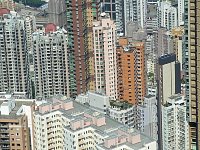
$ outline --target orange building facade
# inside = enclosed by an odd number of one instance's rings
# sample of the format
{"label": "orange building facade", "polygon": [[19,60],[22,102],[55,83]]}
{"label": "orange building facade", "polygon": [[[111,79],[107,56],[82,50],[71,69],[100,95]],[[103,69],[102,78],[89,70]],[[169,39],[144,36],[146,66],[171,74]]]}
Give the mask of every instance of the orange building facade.
{"label": "orange building facade", "polygon": [[134,42],[130,43],[127,38],[120,38],[119,41],[117,48],[117,57],[118,77],[118,93],[119,99],[123,101],[127,101],[132,104],[137,104],[142,102],[144,97],[146,93],[146,83],[145,62],[145,58],[144,51],[145,49],[144,42]]}

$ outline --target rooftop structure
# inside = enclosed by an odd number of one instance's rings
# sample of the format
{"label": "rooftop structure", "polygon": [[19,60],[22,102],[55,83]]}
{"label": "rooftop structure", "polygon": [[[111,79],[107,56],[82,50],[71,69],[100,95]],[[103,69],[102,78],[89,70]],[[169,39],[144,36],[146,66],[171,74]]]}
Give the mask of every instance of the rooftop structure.
{"label": "rooftop structure", "polygon": [[[34,128],[36,133],[35,140],[36,144],[36,149],[42,150],[52,148],[65,149],[76,150],[86,148],[91,149],[112,150],[116,149],[120,147],[125,148],[129,150],[136,150],[145,149],[156,150],[156,142],[152,139],[145,136],[138,131],[139,130],[129,128],[119,123],[112,119],[105,116],[101,113],[95,111],[86,106],[79,103],[68,98],[62,100],[58,97],[49,99],[44,104],[40,105],[38,111],[36,111],[34,116],[35,124]],[[57,135],[52,129],[54,124],[58,127],[55,129],[58,133]],[[54,135],[54,139],[48,141],[52,134]],[[43,124],[43,127],[38,124],[40,120],[42,120],[41,124]],[[40,131],[45,131],[40,135]],[[52,144],[56,142],[59,144]],[[63,130],[65,132],[59,132]]]}

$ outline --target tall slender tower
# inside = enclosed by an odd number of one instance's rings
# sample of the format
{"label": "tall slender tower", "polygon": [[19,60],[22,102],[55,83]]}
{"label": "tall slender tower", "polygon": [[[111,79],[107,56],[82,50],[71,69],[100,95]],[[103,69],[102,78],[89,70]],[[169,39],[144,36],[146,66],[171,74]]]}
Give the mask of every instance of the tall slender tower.
{"label": "tall slender tower", "polygon": [[0,22],[0,39],[1,43],[0,50],[0,91],[26,92],[29,95],[30,90],[29,85],[29,67],[27,42],[26,37],[25,24],[25,20],[24,18],[20,16],[15,12],[9,13],[11,12],[7,9],[0,9],[0,13],[1,17]]}
{"label": "tall slender tower", "polygon": [[187,111],[188,109],[189,114],[188,118],[189,122],[189,133],[190,137],[189,140],[190,144],[190,148],[188,149],[192,149],[199,150],[200,148],[200,121],[199,123],[200,117],[200,108],[199,110],[200,105],[199,100],[200,102],[200,73],[199,75],[200,69],[200,61],[199,63],[200,57],[200,52],[199,54],[200,48],[199,34],[200,26],[199,16],[200,10],[200,1],[198,0],[190,0],[186,1],[185,2],[185,8],[186,6],[185,15],[186,30],[185,45],[185,58],[186,80],[186,97],[188,104]]}
{"label": "tall slender tower", "polygon": [[98,21],[93,22],[93,40],[94,44],[95,64],[95,71],[96,87],[96,91],[104,92],[109,98],[114,100],[118,98],[117,91],[117,74],[116,53],[116,30],[114,21],[110,19],[109,14],[103,13],[102,12],[101,17]]}
{"label": "tall slender tower", "polygon": [[35,86],[35,93],[36,97],[50,97],[57,94],[65,95],[69,97],[69,92],[68,71],[68,63],[67,42],[67,33],[64,29],[60,29],[56,31],[56,26],[53,24],[47,24],[45,28],[45,32],[35,32],[33,36],[33,41],[34,45],[33,48],[34,64]]}
{"label": "tall slender tower", "polygon": [[94,90],[95,85],[94,82],[95,79],[94,74],[94,61],[93,44],[92,39],[93,41],[93,33],[92,26],[93,26],[92,22],[97,19],[99,10],[98,8],[99,8],[100,1],[98,0],[92,1],[94,0],[66,0],[66,8],[67,20],[67,24],[66,28],[68,32],[68,41],[69,63],[69,75],[70,73],[69,80],[70,92],[70,96],[74,97],[79,94],[82,93],[86,92],[88,90]]}

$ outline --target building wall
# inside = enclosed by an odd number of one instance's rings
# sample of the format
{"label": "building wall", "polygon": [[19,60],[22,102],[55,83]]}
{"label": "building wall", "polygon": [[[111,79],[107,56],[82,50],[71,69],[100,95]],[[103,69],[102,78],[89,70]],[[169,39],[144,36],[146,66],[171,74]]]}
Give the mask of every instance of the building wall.
{"label": "building wall", "polygon": [[66,25],[66,9],[65,0],[49,0],[48,3],[48,13],[49,21],[50,23],[54,23],[56,25],[60,27],[65,27]]}
{"label": "building wall", "polygon": [[68,42],[69,62],[69,74],[70,74],[69,78],[70,94],[72,97],[76,97],[78,94],[86,92],[86,87],[87,73],[89,68],[86,63],[86,61],[89,57],[88,58],[89,54],[87,50],[87,40],[86,42],[87,37],[86,22],[83,22],[87,20],[86,15],[86,11],[84,5],[85,5],[85,1],[66,0],[66,4],[67,22],[67,26],[66,30],[68,31],[68,38],[69,44]]}
{"label": "building wall", "polygon": [[0,119],[0,125],[1,129],[0,138],[1,142],[0,143],[0,147],[2,150],[7,149],[17,149],[30,150],[30,146],[29,131],[27,117],[24,115],[20,116],[13,117],[13,119],[9,119],[5,117]]}
{"label": "building wall", "polygon": [[35,93],[36,97],[48,97],[52,96],[56,94],[60,94],[64,95],[69,96],[68,65],[68,58],[67,45],[68,43],[66,33],[65,31],[60,29],[61,30],[50,33],[38,32],[34,33],[33,39],[34,45],[33,49],[34,65],[35,87]]}
{"label": "building wall", "polygon": [[118,97],[117,92],[117,74],[116,53],[116,31],[114,21],[110,20],[109,16],[105,16],[99,21],[93,22],[93,32],[94,38],[93,36],[94,42],[93,40],[94,44],[95,66],[95,71],[96,87],[96,91],[101,92],[103,92],[112,99],[116,99]]}
{"label": "building wall", "polygon": [[157,100],[155,96],[149,95],[144,98],[144,103],[142,105],[138,105],[137,108],[138,119],[136,123],[136,128],[138,129],[146,135],[150,136],[151,137],[156,140],[158,140],[157,131],[158,133],[158,129],[157,122],[158,124],[157,115]]}
{"label": "building wall", "polygon": [[0,65],[0,91],[8,91],[21,92],[25,92],[29,95],[30,94],[29,83],[29,71],[28,52],[26,40],[25,23],[25,19],[21,17],[15,13],[11,13],[13,14],[8,14],[3,16],[0,20],[0,34],[2,35],[0,38],[1,42],[0,51],[0,58],[1,56]]}
{"label": "building wall", "polygon": [[165,27],[166,29],[171,30],[173,28],[178,26],[177,8],[173,7],[171,4],[171,2],[160,2],[159,7],[158,14],[160,23],[159,23],[161,27]]}
{"label": "building wall", "polygon": [[95,73],[94,64],[95,64],[94,60],[93,43],[93,21],[97,20],[98,18],[100,6],[100,0],[94,1],[90,0],[86,0],[85,2],[87,7],[86,11],[87,25],[87,42],[89,57],[85,63],[88,64],[88,68],[87,77],[88,78],[87,83],[87,90],[95,90]]}
{"label": "building wall", "polygon": [[163,148],[164,150],[173,149],[188,149],[188,127],[186,117],[186,113],[185,102],[183,98],[184,97],[178,97],[174,98],[173,96],[169,98],[166,104],[162,106],[162,114],[163,122],[162,120],[163,136]]}
{"label": "building wall", "polygon": [[118,87],[119,99],[127,101],[130,103],[134,104],[142,102],[144,97],[146,93],[146,74],[145,70],[144,49],[144,44],[143,42],[139,42],[127,43],[128,39],[124,38],[120,38],[119,41],[119,46],[117,47],[118,73]]}
{"label": "building wall", "polygon": [[200,136],[199,138],[200,132],[200,126],[199,122],[200,118],[199,103],[198,104],[199,98],[199,91],[200,93],[199,86],[199,61],[198,61],[200,56],[198,52],[199,50],[199,44],[198,35],[199,37],[198,31],[200,27],[199,22],[199,15],[198,17],[200,5],[199,4],[199,0],[195,1],[186,1],[186,9],[188,13],[189,14],[185,13],[186,17],[185,21],[188,21],[188,24],[186,24],[186,30],[188,31],[188,35],[186,38],[186,43],[185,48],[186,46],[186,51],[185,55],[186,59],[186,70],[187,72],[186,77],[187,87],[186,85],[187,91],[188,108],[189,116],[189,120],[190,130],[189,128],[190,134],[189,132],[190,138],[190,148],[188,149],[199,149],[200,145]]}

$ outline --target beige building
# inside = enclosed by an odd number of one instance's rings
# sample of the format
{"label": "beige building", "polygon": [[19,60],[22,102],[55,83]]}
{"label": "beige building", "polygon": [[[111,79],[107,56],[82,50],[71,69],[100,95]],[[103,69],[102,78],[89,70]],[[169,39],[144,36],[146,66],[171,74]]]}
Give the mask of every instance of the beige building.
{"label": "beige building", "polygon": [[34,103],[33,100],[27,99],[20,99],[24,97],[22,93],[18,93],[6,94],[1,93],[0,100],[0,149],[3,150],[27,150],[34,149],[33,136],[33,130],[32,126],[33,124],[32,115],[34,107]]}
{"label": "beige building", "polygon": [[117,90],[117,76],[116,47],[116,30],[114,21],[110,19],[109,15],[102,12],[101,17],[98,21],[93,22],[93,40],[94,46],[93,44],[94,49],[95,69],[96,91],[105,93],[108,96],[112,99],[116,99],[118,97]]}
{"label": "beige building", "polygon": [[194,1],[190,0],[186,6],[185,9],[186,9],[185,14],[188,19],[184,22],[188,22],[185,34],[189,37],[186,38],[185,44],[186,50],[185,54],[188,59],[186,59],[186,63],[188,63],[188,65],[186,64],[187,73],[186,76],[186,97],[188,101],[188,105],[187,110],[189,112],[188,117],[189,115],[189,132],[190,140],[189,138],[190,146],[189,150],[196,150],[200,149],[200,122],[199,124],[200,116],[200,108],[199,110],[200,104],[199,102],[200,98],[200,77],[199,73],[200,61],[199,63],[200,57],[200,52],[199,54],[200,47],[199,32],[200,28],[200,24],[199,19],[200,19],[199,15],[200,11],[200,1],[198,0]]}

